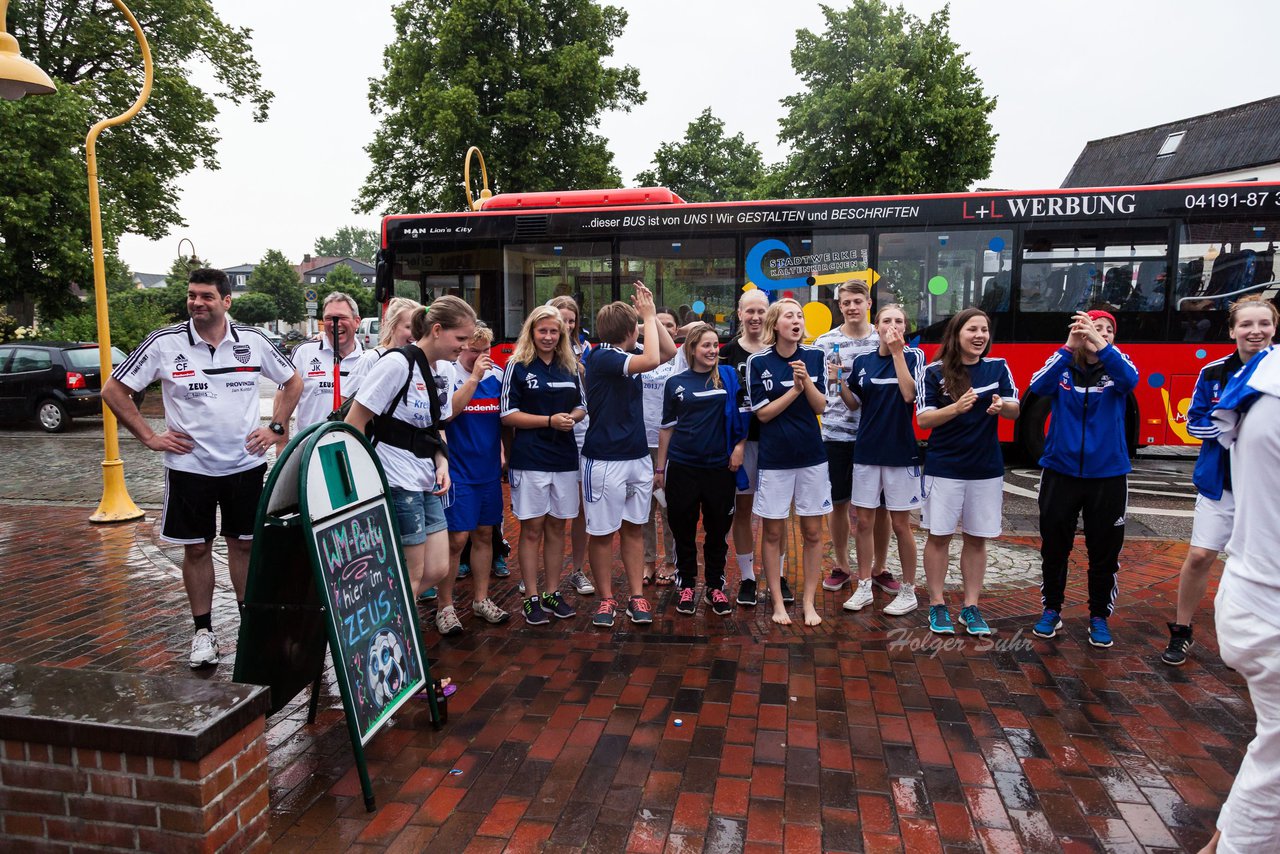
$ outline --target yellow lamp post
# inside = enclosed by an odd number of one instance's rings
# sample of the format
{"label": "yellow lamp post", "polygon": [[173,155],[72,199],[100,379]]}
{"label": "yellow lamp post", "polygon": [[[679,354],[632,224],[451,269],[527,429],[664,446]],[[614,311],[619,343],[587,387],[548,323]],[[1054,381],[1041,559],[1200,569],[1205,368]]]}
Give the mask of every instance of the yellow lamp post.
{"label": "yellow lamp post", "polygon": [[[112,364],[103,243],[96,159],[96,141],[102,130],[128,121],[142,109],[151,91],[153,75],[150,51],[145,35],[135,17],[121,0],[111,0],[133,29],[139,44],[144,64],[144,82],[140,94],[131,108],[118,116],[100,121],[91,128],[86,139],[86,147],[96,312],[102,383],[110,376]],[[117,422],[109,407],[103,406],[104,458],[102,463],[103,495],[96,511],[89,519],[94,522],[115,522],[136,520],[144,515],[129,496],[124,480],[123,465],[119,457]],[[48,76],[33,64],[20,56],[16,40],[6,32],[5,21],[9,0],[0,0],[0,97],[16,99],[28,94],[48,94],[54,91],[54,85]]]}

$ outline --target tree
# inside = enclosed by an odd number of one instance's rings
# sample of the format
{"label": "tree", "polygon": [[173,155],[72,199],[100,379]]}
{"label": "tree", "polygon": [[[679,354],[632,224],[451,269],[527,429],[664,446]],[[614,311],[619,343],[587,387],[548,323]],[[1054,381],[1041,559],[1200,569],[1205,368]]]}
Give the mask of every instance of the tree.
{"label": "tree", "polygon": [[980,79],[949,35],[949,7],[944,7],[926,22],[880,0],[855,0],[842,12],[822,5],[827,25],[822,35],[800,29],[791,60],[806,89],[782,100],[789,113],[781,120],[779,139],[793,146],[782,183],[807,196],[831,196],[962,191],[989,174],[996,140],[988,118],[997,101],[984,95]]}
{"label": "tree", "polygon": [[[175,322],[175,318],[166,311],[160,293],[135,290],[112,294],[108,298],[108,312],[112,345],[129,352],[152,332]],[[83,341],[98,341],[95,301],[91,299],[81,305],[78,312],[68,313],[50,323],[41,323],[39,331],[41,337],[52,340]]]}
{"label": "tree", "polygon": [[758,198],[755,193],[765,174],[763,159],[757,145],[746,141],[741,132],[729,138],[724,135],[724,123],[713,115],[708,106],[688,127],[683,141],[661,143],[654,156],[655,168],[638,174],[634,180],[641,186],[665,186],[675,191],[688,202],[730,201]]}
{"label": "tree", "polygon": [[372,316],[376,314],[374,307],[375,303],[372,289],[363,285],[354,271],[348,266],[344,264],[339,264],[326,275],[326,279],[320,291],[322,301],[331,292],[341,292],[352,297],[356,300],[360,317]]}
{"label": "tree", "polygon": [[348,257],[372,264],[377,252],[381,246],[381,235],[377,229],[365,229],[353,226],[343,226],[338,229],[334,236],[317,238],[314,247],[315,253],[320,256],[337,257]]}
{"label": "tree", "polygon": [[261,261],[250,275],[247,284],[248,290],[252,293],[265,294],[275,302],[276,308],[274,318],[291,323],[301,322],[305,313],[305,303],[302,285],[296,269],[279,250],[268,250]]}
{"label": "tree", "polygon": [[277,320],[277,305],[274,299],[266,293],[252,292],[242,294],[234,299],[230,313],[238,322],[253,325],[265,324]]}
{"label": "tree", "polygon": [[[8,25],[27,56],[54,78],[58,92],[0,104],[0,303],[24,293],[32,295],[46,318],[78,308],[68,286],[76,283],[87,292],[92,286],[84,138],[96,120],[121,113],[136,99],[143,72],[133,32],[123,17],[91,0],[27,0],[9,7]],[[153,92],[145,109],[130,122],[103,133],[98,149],[105,250],[111,280],[119,279],[118,236],[127,231],[157,240],[183,221],[178,211],[180,177],[199,165],[216,170],[218,103],[253,103],[257,120],[265,120],[272,93],[263,87],[247,29],[229,27],[216,14],[211,3],[186,0],[150,0],[135,11],[150,40],[155,68]]]}
{"label": "tree", "polygon": [[644,103],[635,67],[612,68],[603,64],[627,21],[626,11],[589,0],[509,0],[496,4],[486,0],[409,0],[393,8],[396,34],[384,53],[385,74],[370,84],[370,106],[380,125],[367,149],[373,163],[355,205],[364,213],[392,210],[403,212],[464,209],[465,197],[460,178],[467,147],[477,144],[484,152],[494,188],[527,191],[615,186],[622,184],[606,140],[596,132],[602,112]]}

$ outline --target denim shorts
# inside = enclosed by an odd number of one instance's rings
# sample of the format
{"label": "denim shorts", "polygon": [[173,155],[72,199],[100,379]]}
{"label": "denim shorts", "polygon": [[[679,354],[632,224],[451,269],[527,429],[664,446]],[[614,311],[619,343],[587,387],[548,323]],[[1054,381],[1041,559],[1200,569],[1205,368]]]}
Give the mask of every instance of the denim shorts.
{"label": "denim shorts", "polygon": [[426,492],[404,489],[393,486],[390,489],[390,497],[396,514],[402,546],[412,546],[424,543],[428,535],[448,529],[442,501],[439,496]]}

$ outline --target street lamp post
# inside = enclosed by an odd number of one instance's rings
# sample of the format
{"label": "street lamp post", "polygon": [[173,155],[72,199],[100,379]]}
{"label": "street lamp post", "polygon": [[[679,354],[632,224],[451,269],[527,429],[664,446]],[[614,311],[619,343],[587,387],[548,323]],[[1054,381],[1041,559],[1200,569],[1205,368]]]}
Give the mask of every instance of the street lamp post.
{"label": "street lamp post", "polygon": [[[86,148],[95,297],[101,376],[104,384],[112,371],[112,360],[96,157],[96,140],[104,129],[127,122],[141,110],[151,91],[153,75],[149,45],[137,20],[122,0],[111,0],[132,27],[139,44],[144,64],[144,83],[136,102],[123,114],[97,122],[86,136]],[[96,511],[89,517],[92,522],[116,522],[136,520],[144,515],[129,496],[124,480],[123,465],[119,455],[117,422],[109,407],[103,405],[104,458],[102,463],[103,495]],[[9,0],[0,0],[0,97],[16,99],[28,94],[48,94],[54,91],[54,84],[40,69],[20,56],[16,40],[6,32],[5,22]]]}

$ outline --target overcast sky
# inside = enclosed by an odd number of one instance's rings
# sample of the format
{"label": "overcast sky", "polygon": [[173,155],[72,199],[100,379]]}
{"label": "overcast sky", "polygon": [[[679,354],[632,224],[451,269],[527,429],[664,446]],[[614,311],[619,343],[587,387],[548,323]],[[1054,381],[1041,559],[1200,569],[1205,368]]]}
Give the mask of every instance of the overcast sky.
{"label": "overcast sky", "polygon": [[[1212,5],[1186,0],[957,0],[952,5],[951,35],[969,57],[987,93],[999,99],[991,121],[999,137],[992,173],[981,186],[1027,189],[1057,187],[1087,141],[1280,94],[1272,42],[1280,27],[1280,4],[1263,0],[1236,0]],[[348,224],[375,227],[378,219],[352,213],[352,203],[369,168],[364,148],[376,127],[367,105],[368,79],[382,73],[382,51],[394,33],[388,0],[213,0],[227,23],[250,28],[265,85],[276,93],[268,122],[255,125],[247,108],[226,107],[220,117],[219,172],[194,171],[181,181],[185,226],[158,243],[127,235],[121,242],[122,258],[137,272],[165,272],[183,237],[191,238],[199,255],[219,267],[258,261],[269,247],[280,250],[297,263],[317,238]],[[610,63],[637,66],[648,101],[631,112],[606,115],[601,125],[627,185],[648,165],[659,143],[681,139],[688,123],[709,105],[730,134],[741,132],[773,162],[783,155],[776,138],[782,97],[800,90],[789,61],[798,28],[822,31],[823,19],[818,3],[807,0],[613,0],[631,15]],[[944,5],[937,0],[904,0],[907,10],[924,18]],[[503,164],[490,161],[489,170],[501,175]]]}

